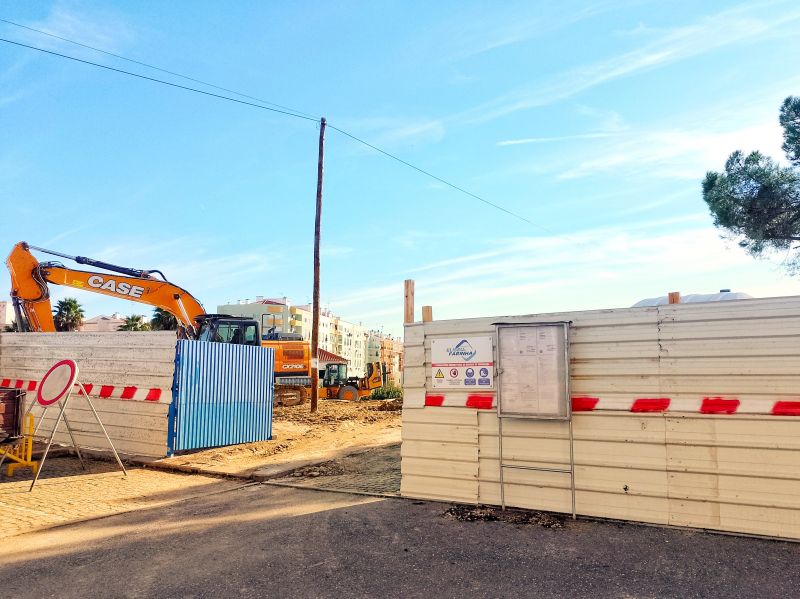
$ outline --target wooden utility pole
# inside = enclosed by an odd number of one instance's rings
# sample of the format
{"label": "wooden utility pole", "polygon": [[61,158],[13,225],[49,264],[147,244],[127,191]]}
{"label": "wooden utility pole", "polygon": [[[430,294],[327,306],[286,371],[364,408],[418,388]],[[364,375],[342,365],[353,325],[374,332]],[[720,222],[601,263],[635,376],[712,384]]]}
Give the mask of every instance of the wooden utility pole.
{"label": "wooden utility pole", "polygon": [[414,279],[409,279],[404,281],[404,324],[414,323]]}
{"label": "wooden utility pole", "polygon": [[323,179],[324,137],[326,125],[326,120],[323,116],[320,120],[316,204],[314,239],[313,308],[311,343],[311,393],[310,408],[312,413],[317,411],[318,405],[319,380],[318,361],[319,328],[320,310],[320,239]]}
{"label": "wooden utility pole", "polygon": [[432,306],[422,306],[422,322],[432,322],[433,320]]}

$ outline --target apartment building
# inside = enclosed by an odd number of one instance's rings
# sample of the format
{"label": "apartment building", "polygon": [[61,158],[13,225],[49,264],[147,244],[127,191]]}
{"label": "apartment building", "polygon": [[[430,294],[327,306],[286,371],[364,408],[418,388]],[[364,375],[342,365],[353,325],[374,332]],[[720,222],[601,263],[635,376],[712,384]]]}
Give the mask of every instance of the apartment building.
{"label": "apartment building", "polygon": [[386,365],[387,381],[399,385],[402,383],[403,358],[403,343],[401,340],[385,334],[379,331],[370,331],[368,336],[367,347],[367,362],[373,362],[378,361]]}
{"label": "apartment building", "polygon": [[[312,305],[294,306],[287,297],[277,298],[258,297],[252,302],[248,301],[219,305],[217,309],[219,313],[252,318],[258,321],[264,334],[273,329],[277,332],[287,332],[301,334],[304,340],[310,341],[312,324]],[[347,359],[350,374],[354,376],[364,376],[366,371],[368,332],[363,326],[345,321],[328,310],[321,310],[319,329],[319,347]]]}

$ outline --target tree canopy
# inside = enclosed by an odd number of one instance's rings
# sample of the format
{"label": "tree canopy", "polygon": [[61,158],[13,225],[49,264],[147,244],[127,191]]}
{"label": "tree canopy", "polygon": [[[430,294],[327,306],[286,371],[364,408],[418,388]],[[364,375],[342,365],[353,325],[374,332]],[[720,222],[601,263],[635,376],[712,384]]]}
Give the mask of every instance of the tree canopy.
{"label": "tree canopy", "polygon": [[80,328],[83,323],[84,312],[76,298],[65,298],[57,302],[56,307],[53,311],[54,315],[54,320],[57,331],[74,331]]}
{"label": "tree canopy", "polygon": [[118,327],[118,331],[146,331],[150,330],[150,324],[146,321],[144,316],[135,314],[125,317],[123,324]]}
{"label": "tree canopy", "polygon": [[153,316],[150,322],[152,330],[177,330],[178,326],[176,317],[162,308],[156,307],[153,312]]}
{"label": "tree canopy", "polygon": [[772,159],[756,151],[746,156],[739,150],[731,154],[722,173],[708,172],[702,184],[703,196],[714,219],[715,226],[722,229],[752,255],[761,256],[774,251],[786,252],[785,267],[792,272],[800,272],[800,202],[800,97],[789,96],[783,103],[780,110],[779,121],[783,129],[784,142],[782,147],[791,166],[782,166]]}

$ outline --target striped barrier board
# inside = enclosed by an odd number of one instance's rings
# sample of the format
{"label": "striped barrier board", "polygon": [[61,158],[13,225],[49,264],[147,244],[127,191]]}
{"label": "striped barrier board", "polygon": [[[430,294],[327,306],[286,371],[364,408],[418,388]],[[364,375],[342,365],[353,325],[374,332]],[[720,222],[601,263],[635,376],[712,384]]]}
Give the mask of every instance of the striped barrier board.
{"label": "striped barrier board", "polygon": [[[83,387],[85,388],[87,395],[104,399],[114,399],[156,402],[162,401],[167,402],[171,401],[171,393],[169,389],[149,388],[131,386],[89,384],[84,383]],[[11,379],[0,379],[0,386],[10,388],[23,389],[27,391],[36,391],[39,381],[33,380]],[[77,386],[76,392],[81,393]]]}
{"label": "striped barrier board", "polygon": [[[572,412],[602,411],[627,411],[636,413],[683,412],[710,414],[766,414],[778,416],[800,416],[800,397],[796,400],[777,400],[771,401],[742,399],[726,396],[710,396],[688,399],[674,399],[667,397],[643,397],[630,400],[605,400],[600,397],[585,395],[572,396]],[[495,393],[455,394],[426,393],[425,398],[425,407],[462,407],[478,409],[496,409]]]}

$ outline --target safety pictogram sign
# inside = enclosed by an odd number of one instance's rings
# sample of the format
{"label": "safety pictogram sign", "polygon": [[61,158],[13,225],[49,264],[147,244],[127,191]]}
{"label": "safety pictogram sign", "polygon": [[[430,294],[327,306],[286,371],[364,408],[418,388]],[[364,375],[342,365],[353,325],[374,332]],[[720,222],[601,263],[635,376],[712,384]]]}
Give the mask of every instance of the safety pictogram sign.
{"label": "safety pictogram sign", "polygon": [[[434,388],[459,388],[464,390],[489,389],[493,388],[494,364],[493,345],[492,336],[483,337],[465,337],[445,339],[435,339],[431,341],[432,380]],[[475,377],[479,372],[481,377]]]}

